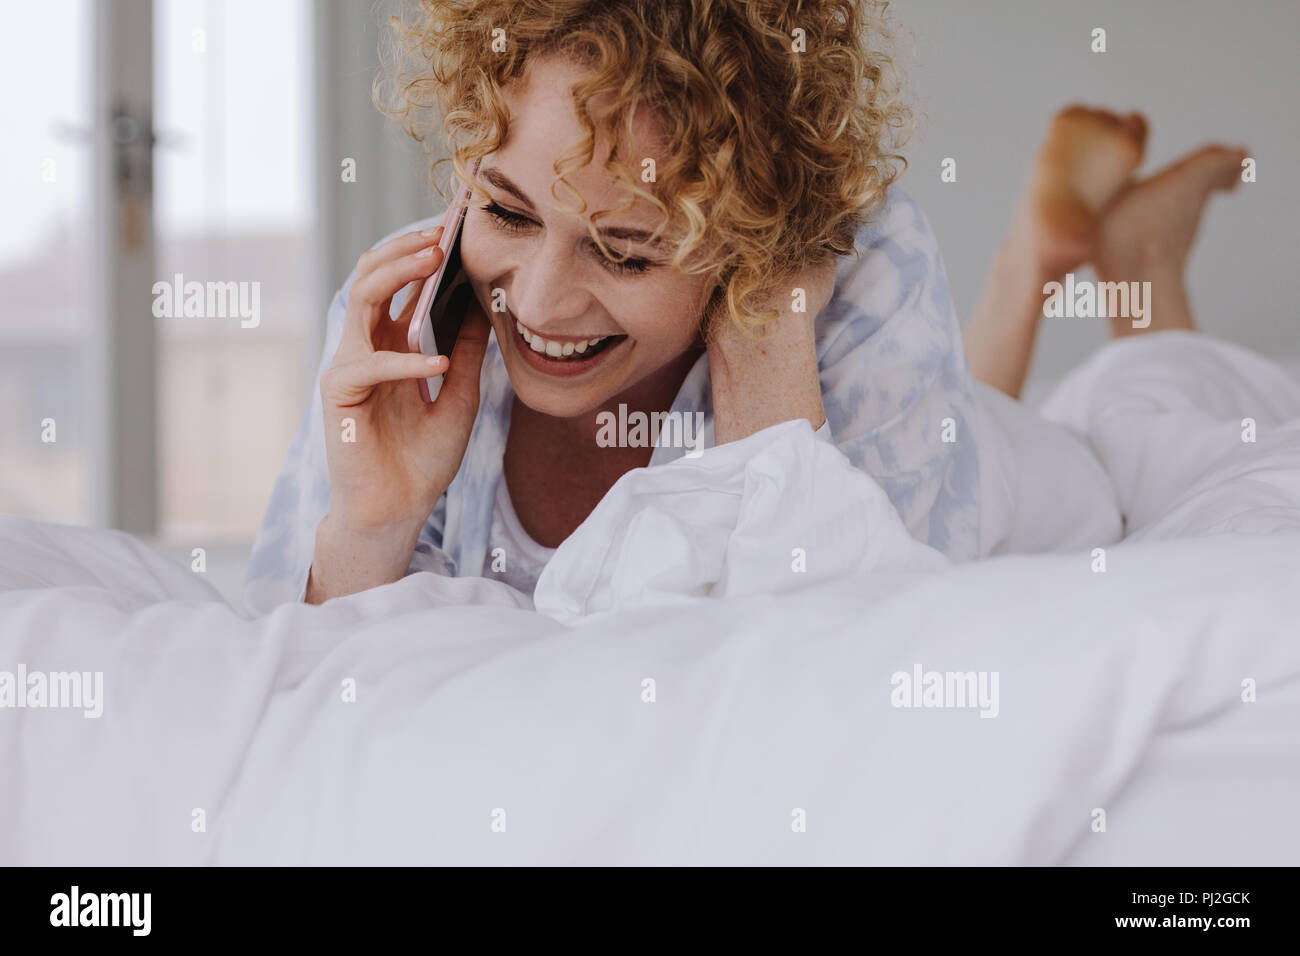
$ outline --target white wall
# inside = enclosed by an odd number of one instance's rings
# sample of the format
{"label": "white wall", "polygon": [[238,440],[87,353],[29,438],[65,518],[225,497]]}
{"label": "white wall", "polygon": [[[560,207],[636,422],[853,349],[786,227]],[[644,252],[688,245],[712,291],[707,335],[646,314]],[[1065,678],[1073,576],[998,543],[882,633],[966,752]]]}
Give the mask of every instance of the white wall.
{"label": "white wall", "polygon": [[[964,321],[975,304],[994,248],[1023,182],[1027,166],[1053,112],[1073,101],[1146,112],[1151,125],[1144,174],[1209,140],[1247,144],[1258,163],[1258,181],[1212,200],[1188,271],[1194,311],[1201,328],[1268,353],[1300,357],[1300,269],[1293,266],[1300,220],[1300,123],[1295,98],[1300,69],[1300,0],[895,0],[890,9],[912,36],[908,70],[913,100],[919,108],[918,131],[906,150],[911,167],[901,182],[925,209],[940,240],[958,312]],[[416,148],[368,105],[378,21],[394,10],[394,0],[366,4],[329,0],[317,6],[318,107],[324,121],[316,142],[324,173],[317,199],[321,225],[320,314],[362,249],[393,228],[431,212],[436,203],[425,182],[425,161]],[[1104,321],[1061,319],[1043,322],[1031,378],[1056,378],[1105,338]],[[370,175],[351,185],[337,182],[337,156],[354,156]],[[958,182],[939,182],[939,160],[950,155],[958,160]],[[1091,30],[1099,25],[1107,30],[1107,53],[1090,52]]]}
{"label": "white wall", "polygon": [[[364,251],[389,233],[446,207],[428,183],[428,165],[422,147],[403,133],[398,125],[378,112],[372,102],[372,82],[379,65],[377,47],[382,26],[401,6],[399,0],[318,0],[312,6],[313,18],[316,233],[314,256],[316,269],[313,334],[305,357],[313,383],[324,340],[325,319],[328,306]],[[340,163],[347,157],[356,161],[356,181],[343,182]]]}
{"label": "white wall", "polygon": [[[1300,355],[1300,269],[1295,264],[1300,211],[1300,121],[1295,97],[1300,70],[1300,1],[1292,0],[1090,0],[1083,2],[1016,0],[897,0],[890,9],[915,38],[915,59],[909,69],[915,101],[926,115],[906,153],[912,166],[901,183],[923,206],[940,240],[959,315],[965,320],[977,300],[992,253],[1050,115],[1072,100],[1146,113],[1151,124],[1145,173],[1208,140],[1247,144],[1258,163],[1258,181],[1212,199],[1189,268],[1188,283],[1197,320],[1203,329],[1270,354]],[[1057,319],[1043,322],[1032,377],[1057,376],[1105,338],[1104,320]],[[948,155],[957,159],[957,183],[939,181],[940,160]],[[1090,53],[1091,30],[1106,28],[1108,53]]]}

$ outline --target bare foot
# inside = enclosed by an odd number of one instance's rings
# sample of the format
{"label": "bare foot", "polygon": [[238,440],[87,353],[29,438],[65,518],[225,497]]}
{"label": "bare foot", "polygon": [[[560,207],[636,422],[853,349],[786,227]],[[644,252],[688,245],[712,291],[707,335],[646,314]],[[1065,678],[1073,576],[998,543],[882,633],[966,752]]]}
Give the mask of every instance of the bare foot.
{"label": "bare foot", "polygon": [[[1241,163],[1248,154],[1244,149],[1214,144],[1203,147],[1148,178],[1129,185],[1117,196],[1102,218],[1097,251],[1094,261],[1099,279],[1108,282],[1151,281],[1153,306],[1149,330],[1173,328],[1194,329],[1183,286],[1183,272],[1207,201],[1212,191],[1233,189],[1240,180]],[[1136,331],[1126,318],[1112,319],[1112,335],[1126,334]]]}
{"label": "bare foot", "polygon": [[1024,206],[1036,259],[1045,278],[1057,278],[1091,258],[1096,248],[1102,211],[1123,188],[1142,159],[1147,131],[1147,121],[1137,112],[1124,117],[1111,112],[1074,105],[1056,114],[1033,164]]}
{"label": "bare foot", "polygon": [[1126,184],[1142,157],[1147,127],[1144,117],[1135,113],[1124,116],[1074,105],[1056,114],[1031,168],[1029,180],[998,249],[986,285],[963,335],[966,354],[974,377],[1017,398],[1027,374],[1038,324],[1042,316],[1044,283],[1056,280],[1094,255],[1104,208]]}

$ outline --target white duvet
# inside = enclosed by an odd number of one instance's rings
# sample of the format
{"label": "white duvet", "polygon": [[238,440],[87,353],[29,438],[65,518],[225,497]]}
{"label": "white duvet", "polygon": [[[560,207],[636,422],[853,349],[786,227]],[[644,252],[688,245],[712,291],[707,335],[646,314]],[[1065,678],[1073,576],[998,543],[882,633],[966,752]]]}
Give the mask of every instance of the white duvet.
{"label": "white duvet", "polygon": [[[0,696],[4,675],[103,674],[97,707],[0,706],[0,863],[79,864],[221,863],[1297,863],[1300,853],[1300,473],[1300,386],[1255,356],[1196,336],[1167,333],[1108,347],[1056,391],[1043,413],[1075,431],[1051,430],[1010,406],[986,399],[987,550],[998,553],[1054,543],[1066,551],[955,565],[908,535],[880,489],[798,421],[686,460],[626,474],[545,570],[532,604],[500,582],[423,574],[318,607],[289,604],[258,620],[236,614],[205,581],[123,534],[0,518]],[[1121,508],[1129,537],[1117,544]]]}

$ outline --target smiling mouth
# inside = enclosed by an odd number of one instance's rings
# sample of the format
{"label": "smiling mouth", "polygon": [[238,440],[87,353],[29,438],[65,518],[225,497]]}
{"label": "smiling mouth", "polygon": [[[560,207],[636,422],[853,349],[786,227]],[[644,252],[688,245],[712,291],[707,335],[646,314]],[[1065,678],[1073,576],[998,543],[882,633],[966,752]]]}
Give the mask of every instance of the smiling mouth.
{"label": "smiling mouth", "polygon": [[591,358],[627,336],[621,335],[594,336],[586,339],[574,339],[560,340],[548,338],[530,330],[515,319],[516,331],[523,343],[523,347],[540,357],[560,362],[569,362],[580,361]]}

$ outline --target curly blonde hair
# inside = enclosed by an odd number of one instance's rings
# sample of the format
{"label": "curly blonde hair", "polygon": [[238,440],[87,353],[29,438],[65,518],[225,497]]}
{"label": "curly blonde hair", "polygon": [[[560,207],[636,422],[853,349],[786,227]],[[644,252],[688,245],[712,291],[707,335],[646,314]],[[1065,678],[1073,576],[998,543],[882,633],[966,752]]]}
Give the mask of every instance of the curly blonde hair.
{"label": "curly blonde hair", "polygon": [[[715,275],[730,318],[752,334],[777,315],[761,307],[778,287],[805,266],[853,251],[855,231],[881,208],[887,188],[907,166],[898,152],[911,129],[911,110],[903,103],[886,0],[421,0],[391,19],[374,91],[376,104],[434,153],[441,133],[451,149],[429,169],[436,190],[438,165],[452,161],[456,178],[472,187],[476,203],[488,201],[468,172],[474,161],[504,144],[509,118],[501,89],[522,75],[528,57],[560,53],[583,67],[587,77],[573,88],[574,108],[586,135],[553,164],[552,196],[561,182],[576,194],[564,173],[592,162],[597,134],[588,101],[600,95],[612,103],[600,118],[612,142],[605,170],[632,193],[626,206],[587,217],[591,235],[603,253],[616,260],[597,232],[597,220],[631,208],[639,194],[663,216],[658,233],[678,238],[671,266],[686,273]],[[669,151],[649,191],[619,158],[637,107],[650,107],[661,124]]]}

